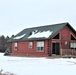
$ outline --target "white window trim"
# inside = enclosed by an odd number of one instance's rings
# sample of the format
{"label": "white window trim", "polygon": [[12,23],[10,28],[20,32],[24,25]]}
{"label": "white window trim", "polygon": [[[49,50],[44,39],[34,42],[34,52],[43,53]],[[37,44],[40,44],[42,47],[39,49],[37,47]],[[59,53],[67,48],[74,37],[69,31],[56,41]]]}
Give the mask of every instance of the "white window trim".
{"label": "white window trim", "polygon": [[33,42],[29,42],[29,48],[33,48]]}
{"label": "white window trim", "polygon": [[71,39],[71,35],[76,39],[74,35],[71,33],[70,34],[70,41]]}
{"label": "white window trim", "polygon": [[[52,37],[52,40],[61,40],[61,32],[58,32],[57,34]],[[53,39],[58,33],[59,35],[59,39]]]}
{"label": "white window trim", "polygon": [[76,43],[71,43],[70,46],[72,48],[76,48]]}
{"label": "white window trim", "polygon": [[[44,41],[38,41],[36,47],[37,52],[44,52],[44,45]],[[38,43],[43,43],[42,45],[43,46],[43,50],[39,50],[37,49],[38,45]],[[41,46],[41,45],[38,46],[42,47]]]}
{"label": "white window trim", "polygon": [[14,45],[14,50],[18,50],[18,42],[15,42]]}

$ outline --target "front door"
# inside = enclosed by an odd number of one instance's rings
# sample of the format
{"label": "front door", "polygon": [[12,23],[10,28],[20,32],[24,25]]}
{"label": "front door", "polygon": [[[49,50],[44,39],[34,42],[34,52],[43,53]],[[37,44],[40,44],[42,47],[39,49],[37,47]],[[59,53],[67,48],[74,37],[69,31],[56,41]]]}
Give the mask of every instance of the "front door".
{"label": "front door", "polygon": [[52,43],[52,54],[60,55],[60,43]]}

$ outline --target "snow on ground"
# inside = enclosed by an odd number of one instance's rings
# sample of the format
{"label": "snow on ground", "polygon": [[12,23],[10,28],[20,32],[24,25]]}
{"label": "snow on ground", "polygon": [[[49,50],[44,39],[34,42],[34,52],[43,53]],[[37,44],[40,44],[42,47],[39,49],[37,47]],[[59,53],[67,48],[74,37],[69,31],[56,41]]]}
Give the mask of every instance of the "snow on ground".
{"label": "snow on ground", "polygon": [[3,56],[2,52],[1,54],[0,52],[0,69],[3,69],[3,72],[8,72],[6,71],[17,74],[18,75],[76,75],[76,59],[74,58],[75,59],[71,58],[70,59],[66,58],[52,59],[48,59],[44,57],[39,58],[41,57],[21,57],[7,56]]}

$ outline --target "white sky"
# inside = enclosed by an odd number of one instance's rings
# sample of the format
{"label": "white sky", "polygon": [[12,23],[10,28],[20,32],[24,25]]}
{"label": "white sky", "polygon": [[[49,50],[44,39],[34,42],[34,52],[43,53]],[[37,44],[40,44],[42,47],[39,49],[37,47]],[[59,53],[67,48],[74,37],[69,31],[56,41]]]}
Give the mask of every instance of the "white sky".
{"label": "white sky", "polygon": [[68,22],[72,25],[75,30],[76,28],[76,0],[0,0],[0,35],[2,35],[2,34],[6,36],[9,35],[10,37],[13,33],[14,35],[18,33],[22,30],[29,27],[33,27],[45,25],[52,24],[60,23],[64,22]]}

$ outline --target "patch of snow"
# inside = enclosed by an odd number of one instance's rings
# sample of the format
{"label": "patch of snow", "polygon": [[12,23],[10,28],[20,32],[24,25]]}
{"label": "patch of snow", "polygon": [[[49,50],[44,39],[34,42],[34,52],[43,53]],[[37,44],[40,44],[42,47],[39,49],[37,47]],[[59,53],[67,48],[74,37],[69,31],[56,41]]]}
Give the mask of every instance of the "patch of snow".
{"label": "patch of snow", "polygon": [[35,33],[39,31],[37,30],[34,31]]}
{"label": "patch of snow", "polygon": [[54,32],[52,31],[51,31],[47,30],[49,31],[37,32],[38,33],[32,32],[32,36],[31,34],[28,38],[47,38]]}
{"label": "patch of snow", "polygon": [[41,57],[21,57],[7,56],[3,56],[2,52],[1,54],[0,52],[0,71],[2,69],[4,74],[4,72],[6,72],[15,73],[13,74],[20,75],[76,75],[76,58],[69,58],[71,59],[67,58],[53,59],[48,59],[44,57],[39,58]]}
{"label": "patch of snow", "polygon": [[18,36],[12,39],[20,39],[26,35],[27,34],[22,34],[24,35]]}

